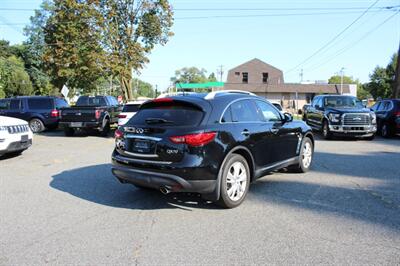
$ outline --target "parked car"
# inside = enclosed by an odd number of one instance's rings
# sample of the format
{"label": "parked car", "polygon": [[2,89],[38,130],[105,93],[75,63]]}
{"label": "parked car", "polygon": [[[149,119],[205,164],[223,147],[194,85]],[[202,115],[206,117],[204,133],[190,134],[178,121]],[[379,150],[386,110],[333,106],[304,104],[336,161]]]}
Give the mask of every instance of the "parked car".
{"label": "parked car", "polygon": [[35,133],[41,132],[47,129],[57,129],[59,122],[59,111],[60,109],[68,106],[68,104],[64,99],[50,96],[22,96],[13,98],[0,99],[0,115],[18,118],[27,121],[31,129]]}
{"label": "parked car", "polygon": [[32,144],[33,134],[29,127],[28,123],[25,121],[20,119],[3,116],[0,116],[0,156],[7,154],[19,154],[30,147]]}
{"label": "parked car", "polygon": [[206,94],[192,94],[185,96],[176,96],[156,99],[142,104],[138,112],[130,121],[115,132],[116,145],[112,155],[112,173],[123,183],[130,183],[137,186],[158,189],[164,194],[172,192],[192,192],[199,193],[206,199],[219,202],[224,207],[231,208],[240,205],[248,192],[249,184],[269,172],[278,169],[287,167],[297,172],[306,172],[311,166],[314,148],[314,138],[310,128],[302,121],[294,121],[290,114],[283,115],[271,104],[264,99],[246,92],[219,91]]}
{"label": "parked car", "polygon": [[356,97],[341,95],[319,95],[314,98],[311,105],[306,109],[303,117],[308,125],[317,130],[322,132],[324,138],[329,139],[333,136],[349,136],[362,137],[371,140],[374,138],[377,129],[376,124],[376,116],[374,112],[362,105],[362,103]]}
{"label": "parked car", "polygon": [[400,134],[400,99],[386,99],[376,102],[370,109],[375,112],[377,120],[378,133],[386,138],[392,136],[396,134]]}
{"label": "parked car", "polygon": [[132,117],[136,114],[139,109],[140,105],[146,101],[133,101],[125,104],[121,112],[118,116],[118,125],[121,126],[127,123],[131,117]]}
{"label": "parked car", "polygon": [[63,128],[66,136],[72,136],[76,130],[85,130],[94,129],[99,131],[103,137],[108,135],[112,124],[117,124],[118,120],[118,115],[120,114],[122,107],[114,97],[110,96],[82,96],[78,98],[76,105],[68,108],[61,108],[61,117],[60,124]]}

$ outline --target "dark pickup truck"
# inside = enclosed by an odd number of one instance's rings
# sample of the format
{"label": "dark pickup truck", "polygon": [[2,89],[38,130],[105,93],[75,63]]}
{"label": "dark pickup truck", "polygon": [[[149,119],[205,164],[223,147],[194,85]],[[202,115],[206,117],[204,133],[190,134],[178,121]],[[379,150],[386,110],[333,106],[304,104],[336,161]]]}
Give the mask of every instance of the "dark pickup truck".
{"label": "dark pickup truck", "polygon": [[83,130],[94,129],[99,130],[102,136],[107,136],[110,130],[110,125],[118,123],[118,116],[122,109],[115,98],[111,96],[83,96],[79,97],[75,106],[67,108],[62,108],[60,111],[60,124],[63,128],[66,136],[72,136],[76,130]]}
{"label": "dark pickup truck", "polygon": [[342,136],[347,136],[362,137],[371,140],[374,138],[377,129],[376,122],[376,115],[369,109],[363,106],[362,102],[355,97],[342,95],[319,95],[314,98],[311,105],[304,109],[303,120],[314,129],[321,131],[325,139],[330,139],[333,135]]}

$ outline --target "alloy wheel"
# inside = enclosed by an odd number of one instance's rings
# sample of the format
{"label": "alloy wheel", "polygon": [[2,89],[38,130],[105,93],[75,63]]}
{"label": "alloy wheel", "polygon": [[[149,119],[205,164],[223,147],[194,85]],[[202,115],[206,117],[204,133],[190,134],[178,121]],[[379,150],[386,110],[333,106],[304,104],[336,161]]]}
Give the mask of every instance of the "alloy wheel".
{"label": "alloy wheel", "polygon": [[303,149],[302,158],[303,165],[305,168],[309,168],[310,165],[312,160],[312,153],[313,153],[311,144],[308,142],[307,141],[304,145]]}
{"label": "alloy wheel", "polygon": [[247,174],[246,168],[242,162],[234,162],[230,167],[227,176],[226,180],[227,184],[226,188],[228,197],[233,201],[239,201],[243,196],[246,190],[247,182]]}

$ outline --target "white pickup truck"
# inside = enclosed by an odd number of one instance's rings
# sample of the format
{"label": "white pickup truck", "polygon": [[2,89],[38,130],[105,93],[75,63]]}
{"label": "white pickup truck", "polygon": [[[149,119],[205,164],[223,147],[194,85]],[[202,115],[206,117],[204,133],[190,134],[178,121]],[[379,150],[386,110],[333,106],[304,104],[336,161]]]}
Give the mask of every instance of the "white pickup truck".
{"label": "white pickup truck", "polygon": [[12,153],[17,154],[21,153],[32,145],[33,134],[29,127],[27,122],[23,120],[4,116],[0,116],[0,156],[1,156],[7,153]]}

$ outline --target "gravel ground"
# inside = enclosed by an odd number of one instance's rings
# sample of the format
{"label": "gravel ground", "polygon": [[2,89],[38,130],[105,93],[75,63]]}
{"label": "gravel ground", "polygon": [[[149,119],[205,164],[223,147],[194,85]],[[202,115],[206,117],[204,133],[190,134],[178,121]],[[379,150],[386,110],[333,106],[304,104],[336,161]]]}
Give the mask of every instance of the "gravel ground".
{"label": "gravel ground", "polygon": [[110,173],[110,157],[113,147],[113,139],[94,136],[79,136],[67,138],[57,131],[34,136],[34,146],[19,156],[0,159],[0,265],[78,264],[82,265],[155,264],[314,264],[400,265],[400,138],[388,140],[378,138],[373,141],[337,140],[329,141],[317,140],[315,158],[311,172],[306,174],[273,173],[259,180],[251,186],[249,196],[239,208],[228,210],[222,209],[193,195],[163,195],[157,191],[140,190],[130,185],[120,184]]}

